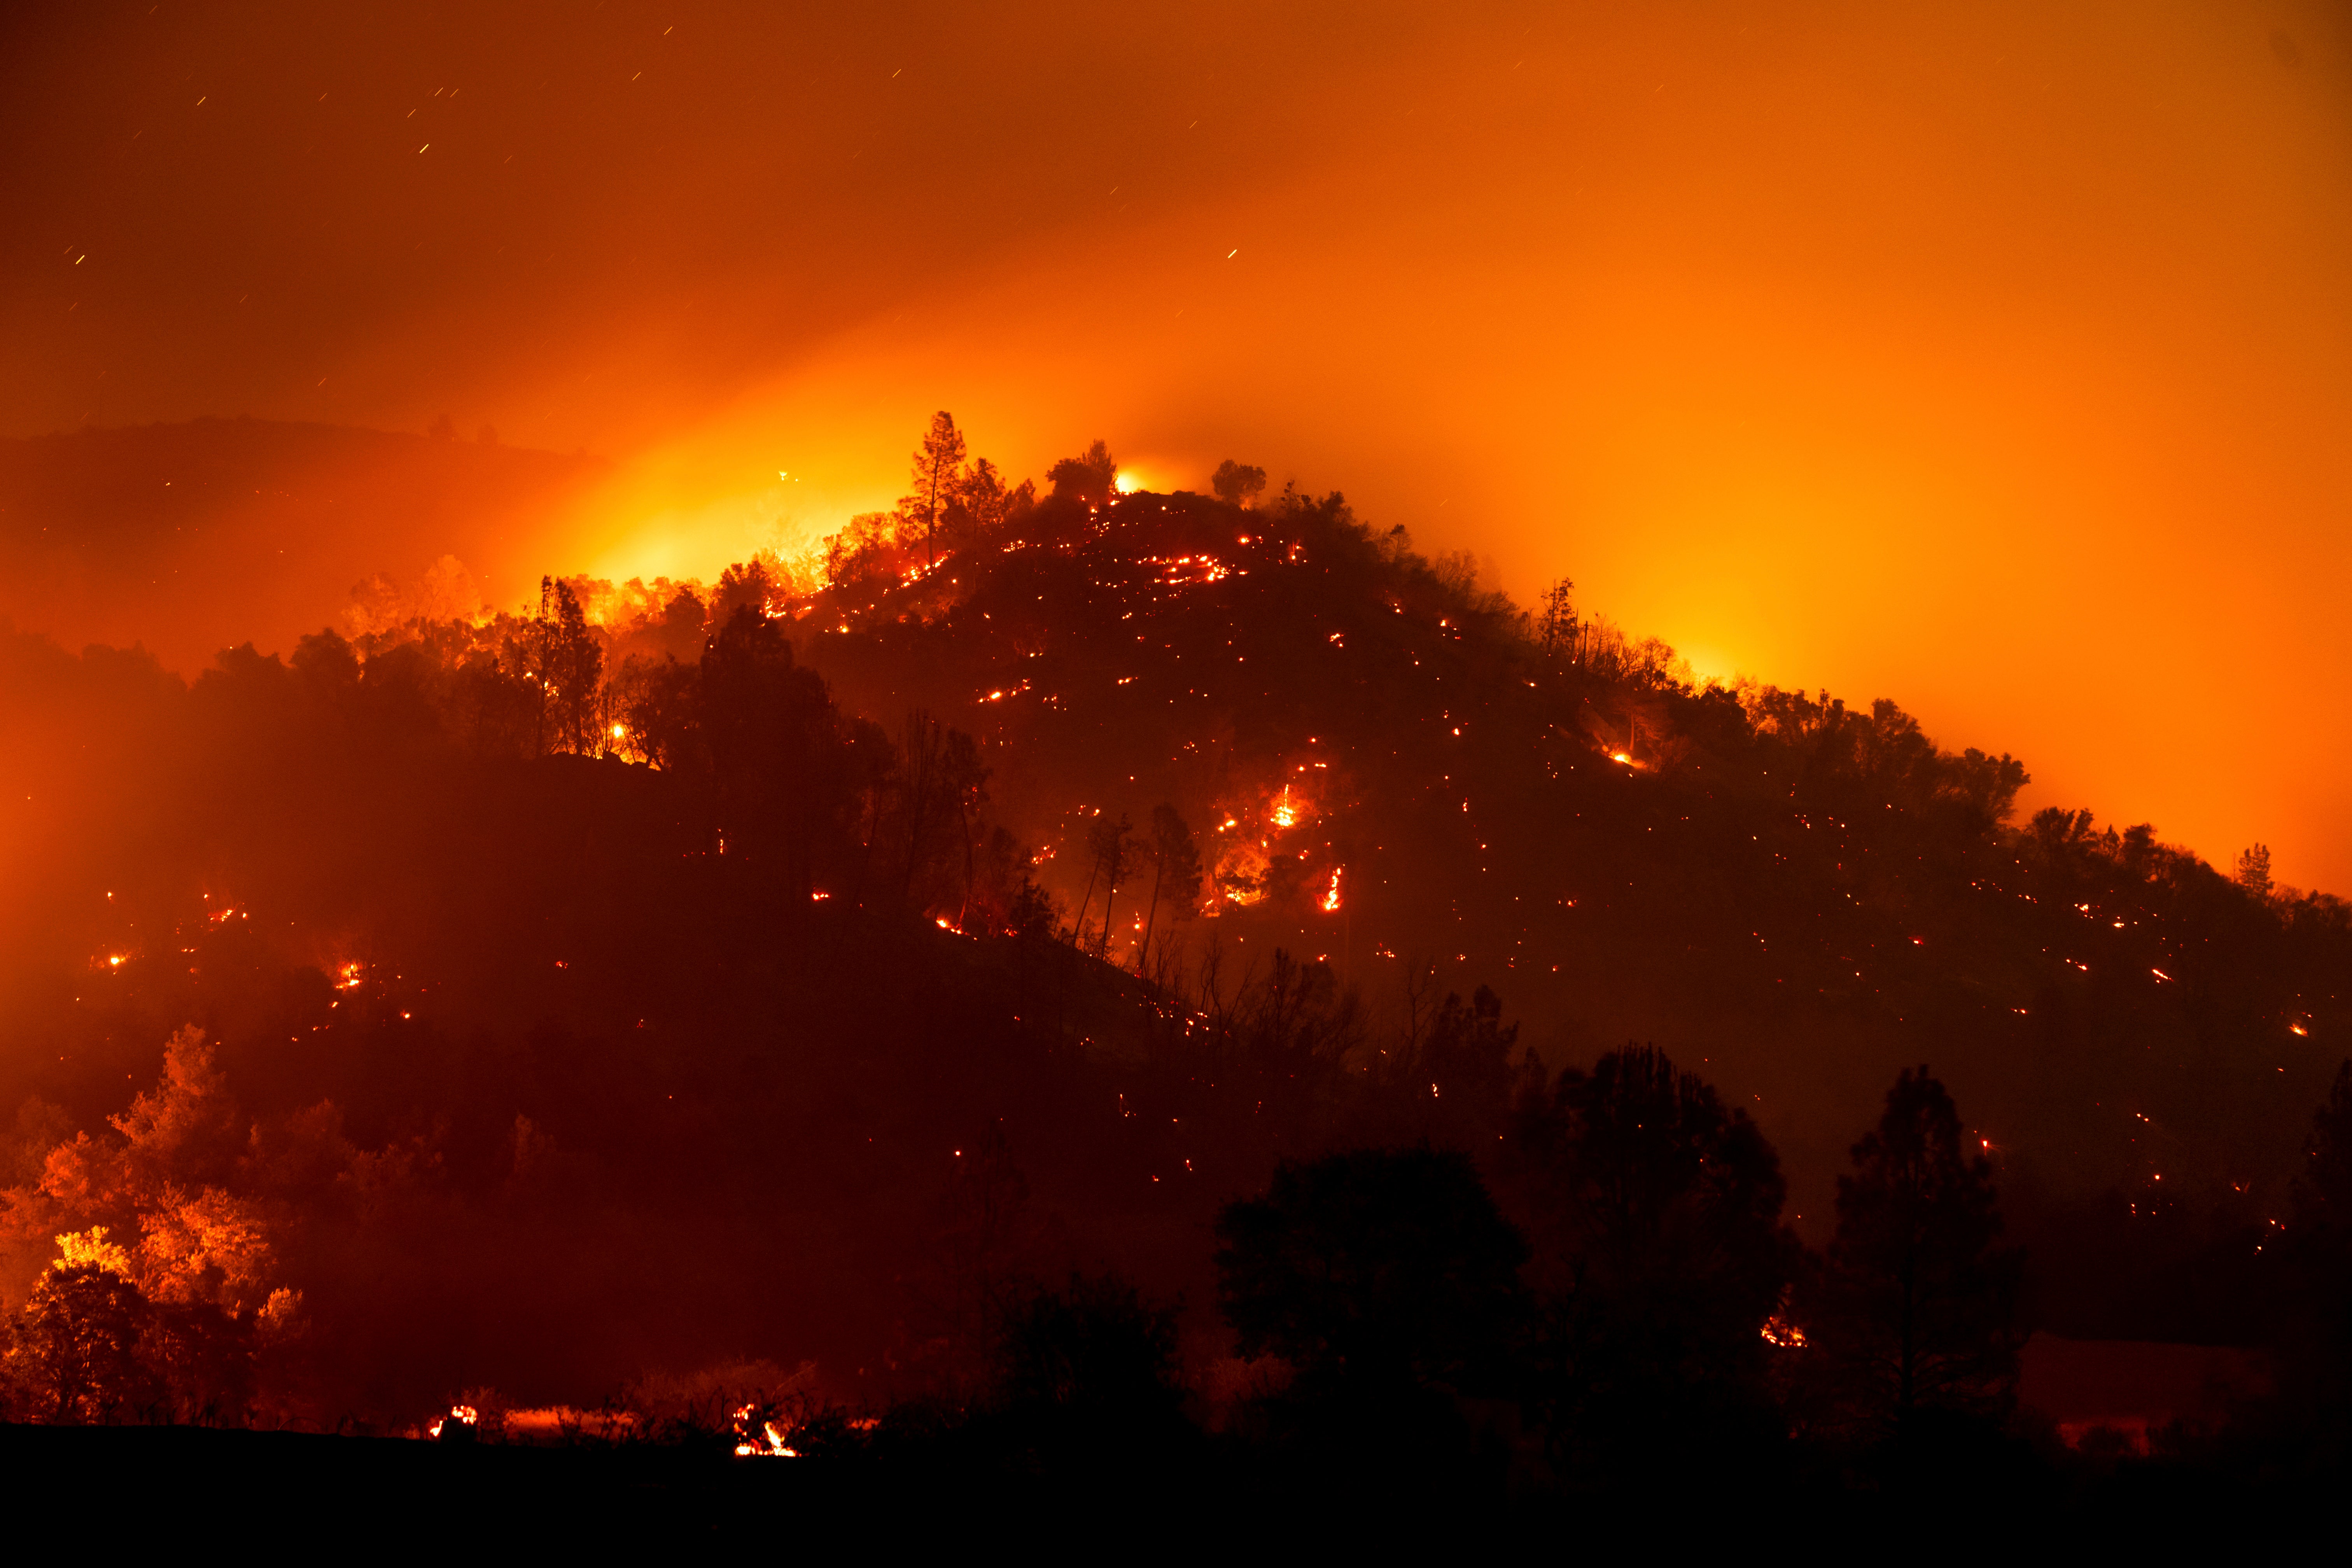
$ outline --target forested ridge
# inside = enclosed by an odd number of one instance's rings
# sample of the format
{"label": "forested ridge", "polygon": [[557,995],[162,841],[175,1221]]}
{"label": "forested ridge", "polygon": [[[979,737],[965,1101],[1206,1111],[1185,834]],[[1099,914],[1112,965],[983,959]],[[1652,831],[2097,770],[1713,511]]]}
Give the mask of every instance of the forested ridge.
{"label": "forested ridge", "polygon": [[[2339,1058],[2352,932],[2337,899],[2272,888],[2258,852],[2225,876],[2144,826],[2105,828],[2089,810],[2014,818],[2020,761],[1938,746],[1892,702],[1706,683],[1554,589],[1532,613],[1328,496],[1266,495],[1261,473],[1229,463],[1206,494],[1125,491],[1103,447],[1012,487],[941,416],[898,510],[856,521],[809,559],[742,562],[710,584],[548,579],[529,610],[464,616],[463,567],[362,585],[341,620],[278,657],[239,647],[186,683],[140,652],[0,639],[12,901],[0,914],[7,1304],[27,1304],[73,1268],[190,1320],[150,1358],[151,1405],[390,1422],[468,1389],[576,1403],[733,1364],[749,1380],[872,1402],[976,1375],[1038,1281],[1116,1275],[1172,1311],[1168,1353],[1230,1403],[1253,1357],[1341,1384],[1342,1352],[1234,1306],[1253,1237],[1281,1253],[1284,1203],[1425,1181],[1475,1228],[1482,1183],[1516,1236],[1479,1255],[1496,1311],[1566,1314],[1381,1373],[1415,1387],[1518,1389],[1556,1436],[1557,1464],[1650,1406],[1675,1349],[1627,1350],[1641,1309],[1692,1284],[1564,1194],[1609,1177],[1601,1130],[1654,1102],[1683,1108],[1688,1141],[1608,1159],[1715,1161],[1747,1185],[1700,1206],[1733,1256],[1720,1321],[1686,1322],[1692,1426],[1727,1442],[1782,1405],[1832,1432],[1868,1399],[1835,1379],[1775,1394],[1772,1333],[1867,1317],[1836,1181],[1865,1130],[1942,1140],[2009,1217],[1976,1238],[2012,1331],[2251,1343],[2285,1331],[2269,1299],[2304,1146]],[[1450,1160],[1417,1175],[1302,1162],[1418,1148]],[[1365,1394],[1266,1409],[1312,1426]],[[1591,1344],[1650,1372],[1593,1381]]]}

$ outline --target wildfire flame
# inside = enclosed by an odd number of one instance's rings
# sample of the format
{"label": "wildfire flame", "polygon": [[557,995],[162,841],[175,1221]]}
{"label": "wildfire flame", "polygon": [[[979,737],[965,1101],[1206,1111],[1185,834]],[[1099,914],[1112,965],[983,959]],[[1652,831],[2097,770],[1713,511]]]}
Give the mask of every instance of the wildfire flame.
{"label": "wildfire flame", "polygon": [[471,1405],[454,1405],[447,1416],[436,1419],[428,1427],[428,1435],[435,1439],[440,1438],[447,1423],[453,1420],[467,1427],[477,1426],[479,1419],[478,1411]]}
{"label": "wildfire flame", "polygon": [[758,1413],[755,1405],[747,1405],[733,1411],[733,1417],[739,1440],[733,1451],[738,1458],[799,1458],[798,1452],[788,1444],[788,1432],[781,1431],[774,1421],[762,1421],[756,1434],[748,1430]]}
{"label": "wildfire flame", "polygon": [[1761,1338],[1768,1343],[1780,1349],[1805,1348],[1809,1342],[1803,1329],[1778,1312],[1765,1321],[1760,1331]]}
{"label": "wildfire flame", "polygon": [[1341,868],[1333,868],[1326,895],[1321,901],[1321,908],[1327,912],[1335,912],[1341,908],[1340,897]]}

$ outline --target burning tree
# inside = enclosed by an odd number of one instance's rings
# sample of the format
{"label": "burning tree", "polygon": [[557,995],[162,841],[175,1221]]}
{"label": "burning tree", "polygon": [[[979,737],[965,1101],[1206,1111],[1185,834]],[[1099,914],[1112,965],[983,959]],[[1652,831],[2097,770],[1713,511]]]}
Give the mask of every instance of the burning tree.
{"label": "burning tree", "polygon": [[163,1080],[112,1120],[109,1136],[80,1134],[50,1149],[37,1185],[0,1193],[0,1211],[17,1237],[53,1233],[58,1253],[11,1323],[5,1373],[14,1406],[31,1419],[68,1422],[132,1419],[219,1420],[238,1418],[249,1402],[256,1351],[292,1334],[299,1310],[299,1293],[274,1285],[277,1254],[259,1205],[232,1190],[247,1140],[201,1029],[180,1030],[167,1045]]}

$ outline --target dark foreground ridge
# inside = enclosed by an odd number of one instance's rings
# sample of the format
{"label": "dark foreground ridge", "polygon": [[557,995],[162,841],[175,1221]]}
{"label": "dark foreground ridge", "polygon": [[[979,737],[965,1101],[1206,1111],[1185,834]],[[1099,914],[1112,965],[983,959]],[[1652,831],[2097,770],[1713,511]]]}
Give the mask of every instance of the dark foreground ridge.
{"label": "dark foreground ridge", "polygon": [[104,1521],[110,1538],[130,1543],[183,1539],[191,1518],[234,1520],[243,1540],[366,1552],[392,1547],[464,1552],[497,1548],[656,1549],[728,1543],[887,1553],[913,1549],[1117,1552],[1129,1561],[1213,1552],[1245,1557],[1356,1546],[1380,1550],[1690,1550],[1773,1542],[1814,1552],[1871,1552],[1927,1529],[1945,1550],[1997,1550],[2023,1542],[2085,1546],[2284,1542],[2321,1522],[2318,1498],[2251,1477],[2219,1478],[2196,1470],[2063,1474],[2011,1464],[1988,1468],[1923,1455],[1921,1473],[1884,1489],[1860,1491],[1780,1478],[1770,1486],[1662,1480],[1653,1491],[1607,1501],[1472,1495],[1397,1477],[1320,1487],[1214,1461],[1142,1475],[1045,1475],[972,1468],[943,1455],[886,1465],[856,1458],[749,1465],[705,1451],[444,1446],[395,1439],[167,1426],[73,1427],[0,1426],[0,1454],[16,1495],[53,1520]]}

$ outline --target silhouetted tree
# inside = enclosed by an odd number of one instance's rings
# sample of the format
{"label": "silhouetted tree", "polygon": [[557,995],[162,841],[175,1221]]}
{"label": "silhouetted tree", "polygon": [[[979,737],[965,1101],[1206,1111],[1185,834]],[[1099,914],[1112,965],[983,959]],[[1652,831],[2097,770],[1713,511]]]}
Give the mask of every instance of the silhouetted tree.
{"label": "silhouetted tree", "polygon": [[571,585],[550,577],[543,577],[538,615],[529,626],[525,640],[531,668],[541,689],[541,725],[539,748],[583,754],[601,749],[602,646],[587,628],[584,613]]}
{"label": "silhouetted tree", "polygon": [[1143,852],[1153,877],[1143,937],[1137,952],[1137,970],[1141,973],[1151,942],[1158,908],[1163,898],[1172,902],[1181,912],[1189,914],[1199,901],[1203,879],[1199,850],[1188,826],[1171,805],[1164,802],[1154,807]]}
{"label": "silhouetted tree", "polygon": [[683,665],[669,657],[657,663],[632,656],[616,673],[607,690],[625,729],[624,744],[656,767],[669,771],[687,767],[701,758],[699,664]]}
{"label": "silhouetted tree", "polygon": [[1466,1006],[1458,994],[1446,994],[1418,1043],[1403,1053],[1402,1078],[1416,1098],[1425,1097],[1433,1111],[1432,1129],[1441,1124],[1460,1139],[1483,1134],[1487,1142],[1504,1121],[1520,1076],[1509,1060],[1518,1035],[1517,1024],[1504,1024],[1502,1000],[1490,987],[1480,985]]}
{"label": "silhouetted tree", "polygon": [[152,1302],[141,1346],[142,1359],[163,1396],[157,1412],[178,1424],[232,1424],[243,1418],[249,1402],[253,1377],[255,1318],[236,1319],[214,1302],[160,1300]]}
{"label": "silhouetted tree", "polygon": [[1003,527],[1013,516],[1034,504],[1034,485],[1027,479],[1009,489],[998,469],[987,458],[976,459],[957,482],[948,507],[946,530],[951,542],[968,531],[987,531]]}
{"label": "silhouetted tree", "polygon": [[2235,864],[2234,879],[2257,898],[2267,898],[2273,890],[2270,852],[2266,845],[2256,843],[2240,854]]}
{"label": "silhouetted tree", "polygon": [[1240,464],[1227,458],[1218,468],[1212,479],[1213,492],[1221,500],[1236,506],[1249,507],[1265,489],[1266,481],[1265,469],[1261,467]]}
{"label": "silhouetted tree", "polygon": [[1965,1138],[1948,1092],[1924,1067],[1905,1071],[1889,1092],[1879,1126],[1853,1148],[1853,1173],[1839,1178],[1838,1226],[1803,1322],[1812,1354],[1822,1358],[1847,1416],[1868,1426],[1891,1426],[1921,1408],[1998,1415],[2011,1397],[2018,1344],[2013,1314],[2021,1256],[1998,1245],[2001,1224],[1990,1160]]}
{"label": "silhouetted tree", "polygon": [[2325,1425],[2340,1456],[2346,1445],[2346,1426],[2352,1424],[2352,1059],[2340,1064],[2328,1095],[2315,1113],[2292,1190],[2291,1225],[2285,1239],[2296,1289],[2286,1313],[2284,1352],[2297,1398]]}
{"label": "silhouetted tree", "polygon": [[1081,457],[1059,460],[1048,470],[1047,479],[1055,496],[1067,498],[1089,505],[1099,505],[1108,498],[1117,481],[1118,466],[1104,441],[1097,438]]}
{"label": "silhouetted tree", "polygon": [[1607,1053],[1590,1072],[1564,1071],[1551,1093],[1528,1096],[1507,1133],[1505,1161],[1517,1207],[1528,1215],[1538,1258],[1534,1279],[1548,1302],[1538,1393],[1559,1447],[1607,1465],[1620,1454],[1746,1441],[1764,1412],[1762,1331],[1789,1279],[1797,1243],[1780,1220],[1785,1186],[1773,1152],[1744,1111],[1724,1106],[1712,1088],[1650,1046]]}
{"label": "silhouetted tree", "polygon": [[1042,1462],[1079,1468],[1128,1467],[1184,1434],[1175,1314],[1148,1302],[1121,1277],[1072,1275],[1060,1289],[1034,1288],[1014,1294],[1003,1309],[995,1351],[995,1396],[1013,1443]]}
{"label": "silhouetted tree", "polygon": [[1563,576],[1546,589],[1540,601],[1538,626],[1540,645],[1547,655],[1554,658],[1573,661],[1578,651],[1580,623],[1572,603],[1573,581]]}
{"label": "silhouetted tree", "polygon": [[961,867],[963,895],[959,907],[968,907],[974,872],[973,816],[984,798],[988,769],[981,763],[976,742],[965,732],[942,726],[925,710],[910,712],[901,740],[897,809],[904,859],[898,896],[902,907],[915,908],[918,884],[927,887],[949,856]]}
{"label": "silhouetted tree", "polygon": [[1500,1215],[1466,1156],[1426,1149],[1360,1151],[1278,1165],[1267,1194],[1227,1205],[1216,1221],[1220,1306],[1244,1356],[1278,1355],[1309,1382],[1347,1382],[1373,1387],[1434,1383],[1468,1390],[1492,1385],[1502,1376],[1523,1308],[1517,1274],[1528,1253],[1524,1237]]}
{"label": "silhouetted tree", "polygon": [[1129,844],[1132,824],[1124,813],[1113,819],[1107,812],[1098,814],[1088,827],[1087,842],[1094,859],[1087,891],[1082,900],[1077,917],[1077,938],[1083,942],[1085,910],[1096,880],[1099,879],[1106,890],[1104,926],[1097,948],[1098,954],[1107,954],[1111,931],[1112,910],[1117,888],[1128,879],[1133,870]]}
{"label": "silhouetted tree", "polygon": [[747,609],[761,616],[769,615],[782,588],[768,558],[755,556],[751,562],[730,564],[723,571],[712,595],[709,617],[710,625],[723,628],[740,610]]}
{"label": "silhouetted tree", "polygon": [[966,456],[966,444],[950,412],[936,412],[912,459],[913,500],[921,506],[926,526],[926,565],[935,561],[938,523],[942,504],[954,499],[961,468]]}
{"label": "silhouetted tree", "polygon": [[797,903],[808,897],[818,840],[846,814],[854,784],[851,757],[823,682],[813,670],[794,665],[791,647],[777,625],[746,606],[740,607],[706,648],[698,671],[700,733],[712,759],[718,830],[723,847],[774,857],[789,896]]}

